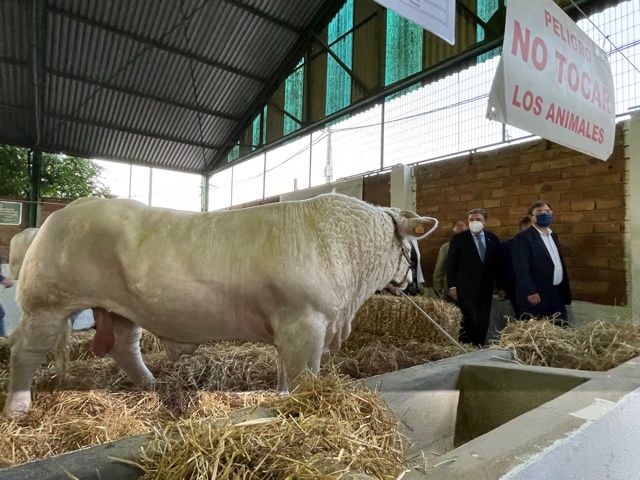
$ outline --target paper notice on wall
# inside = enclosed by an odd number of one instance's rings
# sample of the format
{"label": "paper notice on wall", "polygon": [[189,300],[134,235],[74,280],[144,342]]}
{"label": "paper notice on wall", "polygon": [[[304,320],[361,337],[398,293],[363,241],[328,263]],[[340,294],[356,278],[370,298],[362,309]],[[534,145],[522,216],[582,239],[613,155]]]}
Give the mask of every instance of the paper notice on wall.
{"label": "paper notice on wall", "polygon": [[455,45],[456,0],[376,0],[375,1],[388,9],[392,10],[401,16],[419,25],[443,39],[452,45]]}
{"label": "paper notice on wall", "polygon": [[507,16],[502,55],[491,88],[486,118],[509,124],[560,144],[603,160],[607,159],[613,151],[615,132],[615,108],[613,79],[606,53],[599,47],[551,0],[510,0],[507,4]]}

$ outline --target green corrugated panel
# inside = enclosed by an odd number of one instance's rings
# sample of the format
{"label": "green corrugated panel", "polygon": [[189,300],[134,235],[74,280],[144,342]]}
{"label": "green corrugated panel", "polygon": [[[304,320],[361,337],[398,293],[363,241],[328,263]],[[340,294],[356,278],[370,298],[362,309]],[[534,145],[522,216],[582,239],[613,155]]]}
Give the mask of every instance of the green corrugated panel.
{"label": "green corrugated panel", "polygon": [[[296,67],[293,73],[288,76],[285,82],[284,105],[284,110],[298,119],[302,119],[303,96],[304,88],[304,58],[302,58]],[[284,136],[300,128],[299,124],[287,116],[284,116]]]}
{"label": "green corrugated panel", "polygon": [[[498,10],[499,0],[477,0],[477,14],[479,18],[486,22],[490,19],[493,14]],[[500,47],[499,47],[477,57],[478,62],[482,62],[500,54]],[[477,26],[477,32],[476,37],[477,41],[481,41],[485,39],[485,34],[484,30],[481,26]]]}
{"label": "green corrugated panel", "polygon": [[[328,29],[327,40],[333,52],[351,69],[353,56],[353,34],[346,35],[343,39],[333,45],[331,45],[339,37],[353,28],[353,17],[354,11],[353,0],[347,0],[343,6],[329,24]],[[349,105],[351,101],[351,76],[336,61],[331,55],[327,55],[327,73],[326,102],[325,113],[328,115]]]}
{"label": "green corrugated panel", "polygon": [[266,144],[267,142],[267,115],[268,107],[266,104],[263,109],[262,115],[263,117],[263,126],[262,135],[263,143]]}
{"label": "green corrugated panel", "polygon": [[262,144],[261,129],[260,131],[261,121],[261,113],[254,118],[254,120],[252,123],[252,150],[255,150],[258,146]]}
{"label": "green corrugated panel", "polygon": [[236,143],[231,149],[228,154],[227,159],[228,162],[231,162],[239,158],[240,154],[240,148],[239,143]]}
{"label": "green corrugated panel", "polygon": [[387,10],[386,48],[385,61],[385,86],[407,77],[422,70],[423,44],[423,29],[418,25],[401,17],[391,10]]}

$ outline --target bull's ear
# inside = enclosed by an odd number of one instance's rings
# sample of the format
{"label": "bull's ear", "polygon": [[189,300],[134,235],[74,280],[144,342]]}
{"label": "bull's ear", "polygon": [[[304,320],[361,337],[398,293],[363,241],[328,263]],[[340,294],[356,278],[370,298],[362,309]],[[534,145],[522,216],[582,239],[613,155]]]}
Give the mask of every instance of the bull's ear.
{"label": "bull's ear", "polygon": [[408,237],[417,240],[423,239],[433,233],[438,227],[439,223],[437,219],[430,217],[421,217],[413,212],[405,211],[401,211],[398,226],[399,233],[404,237]]}

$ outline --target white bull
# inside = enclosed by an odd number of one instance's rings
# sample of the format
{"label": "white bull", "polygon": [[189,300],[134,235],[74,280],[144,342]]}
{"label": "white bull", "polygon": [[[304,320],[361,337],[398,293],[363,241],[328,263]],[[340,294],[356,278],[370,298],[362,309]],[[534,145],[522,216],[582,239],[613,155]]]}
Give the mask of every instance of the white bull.
{"label": "white bull", "polygon": [[21,267],[27,251],[34,239],[39,228],[27,228],[15,235],[11,238],[9,252],[9,265],[11,277],[15,280],[18,279]]}
{"label": "white bull", "polygon": [[437,220],[401,210],[374,206],[343,195],[329,194],[301,202],[285,202],[233,211],[205,213],[191,213],[151,207],[126,199],[82,199],[48,217],[26,255],[17,294],[24,315],[11,340],[10,380],[4,411],[7,416],[20,415],[31,407],[30,389],[34,372],[60,337],[70,313],[96,306],[112,313],[115,344],[110,354],[135,384],[152,384],[154,379],[141,358],[139,344],[142,326],[179,352],[191,352],[201,343],[213,340],[234,339],[274,344],[278,352],[278,390],[285,391],[306,368],[317,374],[323,352],[337,350],[350,333],[352,317],[370,295],[392,283],[404,289],[409,275],[409,240],[427,237],[437,226]]}

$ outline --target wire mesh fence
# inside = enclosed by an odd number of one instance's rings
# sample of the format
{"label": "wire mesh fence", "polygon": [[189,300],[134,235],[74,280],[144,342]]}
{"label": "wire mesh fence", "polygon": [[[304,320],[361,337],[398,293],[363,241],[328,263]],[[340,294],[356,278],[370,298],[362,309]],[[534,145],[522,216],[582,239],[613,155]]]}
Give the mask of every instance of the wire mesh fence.
{"label": "wire mesh fence", "polygon": [[[386,98],[383,102],[267,152],[267,162],[252,159],[215,174],[210,179],[210,185],[223,190],[222,183],[231,181],[232,203],[237,204],[288,191],[319,185],[362,173],[385,169],[397,164],[414,164],[532,136],[529,132],[486,119],[485,112],[490,88],[500,56],[489,58],[484,54],[475,65],[424,85],[419,84]],[[614,80],[616,113],[619,117],[640,107],[640,73],[637,66],[640,62],[640,1],[621,3],[576,23],[608,54]],[[210,208],[222,208],[219,203],[210,201]],[[265,175],[266,168],[265,183],[255,180]]]}

